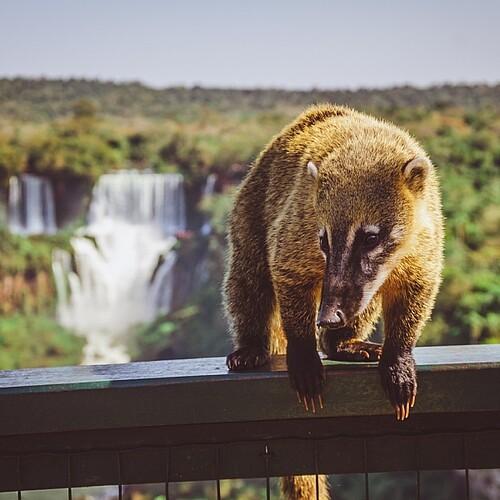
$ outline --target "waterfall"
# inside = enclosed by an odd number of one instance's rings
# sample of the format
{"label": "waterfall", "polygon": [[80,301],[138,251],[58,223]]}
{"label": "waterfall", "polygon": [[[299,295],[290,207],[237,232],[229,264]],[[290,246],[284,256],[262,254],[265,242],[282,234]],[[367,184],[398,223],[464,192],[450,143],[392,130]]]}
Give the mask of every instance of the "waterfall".
{"label": "waterfall", "polygon": [[26,235],[37,234],[52,234],[56,232],[54,199],[52,187],[50,180],[28,174],[22,174],[20,178],[12,177],[9,180],[9,228],[13,233]]}
{"label": "waterfall", "polygon": [[84,355],[86,363],[107,362],[125,362],[129,360],[126,346],[127,332],[135,325],[154,320],[159,313],[168,313],[172,299],[174,281],[173,268],[176,258],[174,247],[177,242],[176,234],[185,228],[186,224],[183,178],[177,174],[165,175],[127,171],[101,176],[94,188],[88,216],[88,225],[77,230],[71,241],[73,252],[73,266],[69,254],[60,250],[54,252],[53,265],[58,297],[58,318],[63,325],[85,336],[88,340]]}
{"label": "waterfall", "polygon": [[[215,190],[215,186],[217,179],[217,174],[212,173],[207,177],[203,192],[203,197],[210,197],[214,194]],[[212,231],[209,219],[205,217],[205,220],[201,228],[201,235],[208,236]]]}

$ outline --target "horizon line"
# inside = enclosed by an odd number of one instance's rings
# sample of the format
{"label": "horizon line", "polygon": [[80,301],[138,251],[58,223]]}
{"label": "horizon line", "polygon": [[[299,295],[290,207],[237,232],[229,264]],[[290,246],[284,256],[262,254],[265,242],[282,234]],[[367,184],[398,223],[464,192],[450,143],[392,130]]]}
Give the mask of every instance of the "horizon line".
{"label": "horizon line", "polygon": [[9,76],[0,75],[0,80],[20,80],[53,82],[60,81],[65,82],[76,81],[93,82],[126,86],[129,85],[138,85],[154,91],[161,91],[180,88],[190,90],[199,89],[212,90],[267,91],[304,92],[348,92],[353,93],[361,91],[385,91],[408,88],[420,90],[428,90],[436,88],[451,87],[488,87],[492,88],[500,86],[500,80],[493,82],[484,81],[458,82],[443,81],[426,84],[414,84],[407,82],[396,83],[385,86],[366,86],[362,85],[353,87],[323,87],[314,85],[309,87],[294,88],[290,87],[269,85],[270,86],[258,85],[250,86],[230,85],[226,86],[222,85],[215,85],[199,83],[188,84],[182,83],[174,83],[161,86],[154,85],[141,80],[111,79],[100,77],[76,76],[26,76],[21,75]]}

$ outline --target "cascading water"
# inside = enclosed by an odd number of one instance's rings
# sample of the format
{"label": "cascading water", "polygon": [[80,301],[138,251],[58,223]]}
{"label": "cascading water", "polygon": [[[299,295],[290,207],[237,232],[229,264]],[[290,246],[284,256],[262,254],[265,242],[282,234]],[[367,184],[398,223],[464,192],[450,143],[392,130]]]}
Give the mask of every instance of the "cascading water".
{"label": "cascading water", "polygon": [[129,358],[126,346],[126,335],[132,326],[153,320],[158,314],[168,312],[173,295],[173,267],[177,256],[173,248],[177,241],[176,232],[185,229],[186,223],[183,178],[177,174],[168,175],[132,172],[128,171],[101,176],[93,191],[88,220],[88,225],[78,230],[71,241],[74,257],[74,270],[71,269],[71,257],[61,250],[54,252],[53,268],[58,294],[58,318],[61,323],[85,336],[88,342],[84,354],[84,364],[99,363],[127,362]]}
{"label": "cascading water", "polygon": [[27,235],[36,234],[52,234],[56,232],[55,212],[53,192],[51,182],[47,179],[28,174],[23,174],[20,178],[12,176],[9,180],[9,228],[12,233]]}

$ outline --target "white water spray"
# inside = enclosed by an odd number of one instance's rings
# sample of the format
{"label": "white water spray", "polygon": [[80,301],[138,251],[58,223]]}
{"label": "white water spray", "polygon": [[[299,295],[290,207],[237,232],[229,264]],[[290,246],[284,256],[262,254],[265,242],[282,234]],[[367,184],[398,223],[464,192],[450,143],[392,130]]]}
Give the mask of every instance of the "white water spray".
{"label": "white water spray", "polygon": [[54,253],[53,265],[58,297],[58,319],[64,325],[87,337],[84,364],[126,362],[130,359],[127,350],[127,332],[135,325],[154,320],[159,313],[168,313],[173,293],[173,267],[176,257],[173,247],[177,241],[175,234],[186,227],[185,206],[182,175],[167,175],[132,172],[121,172],[101,176],[93,191],[87,226],[79,229],[71,240],[74,256],[74,270],[71,269],[71,259],[67,253],[60,250]]}
{"label": "white water spray", "polygon": [[56,232],[55,212],[53,192],[51,182],[47,179],[28,174],[23,174],[20,178],[12,176],[9,180],[9,227],[10,231],[16,234],[28,235],[37,234],[52,234]]}

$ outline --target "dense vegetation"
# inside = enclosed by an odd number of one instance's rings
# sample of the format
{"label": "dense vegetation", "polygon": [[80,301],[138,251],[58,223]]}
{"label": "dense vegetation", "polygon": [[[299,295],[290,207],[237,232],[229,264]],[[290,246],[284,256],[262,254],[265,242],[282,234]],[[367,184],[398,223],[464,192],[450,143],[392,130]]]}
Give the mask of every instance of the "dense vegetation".
{"label": "dense vegetation", "polygon": [[[234,191],[257,154],[271,136],[310,103],[328,101],[347,104],[395,122],[413,133],[425,146],[438,169],[441,180],[446,221],[446,265],[443,284],[431,323],[426,328],[419,344],[500,342],[500,175],[500,86],[445,86],[421,90],[409,87],[383,90],[287,92],[280,90],[181,89],[152,90],[139,84],[119,84],[77,80],[64,81],[5,79],[0,80],[0,198],[4,200],[2,220],[5,224],[5,203],[9,176],[27,172],[48,176],[54,182],[59,225],[76,224],[82,219],[92,185],[103,172],[122,168],[151,169],[158,172],[180,171],[185,177],[191,224],[195,237],[202,221],[209,217],[212,229],[208,243],[208,266],[211,278],[171,314],[136,329],[129,349],[135,359],[224,355],[231,348],[220,306],[220,285],[224,269],[225,223]],[[67,249],[71,226],[56,236],[21,237],[0,228],[0,369],[80,363],[83,341],[55,323],[55,291],[51,276],[51,253],[54,246]],[[403,496],[413,493],[413,474],[397,478],[387,475],[374,475],[371,486],[382,497],[392,497],[397,488]],[[431,497],[456,498],[458,485],[456,475],[437,478],[430,474],[422,482]],[[364,485],[349,476],[335,476],[331,482],[336,498],[349,498]],[[261,498],[263,494],[244,481],[222,484],[228,495],[240,498]],[[212,494],[213,484],[176,484],[176,496],[207,497]],[[216,191],[211,197],[200,198],[201,189],[208,175],[217,174]],[[75,197],[81,201],[76,208],[70,204]],[[180,243],[180,265],[185,250]],[[143,498],[154,498],[151,491]]]}
{"label": "dense vegetation", "polygon": [[[447,234],[446,245],[447,261],[443,285],[432,322],[425,331],[420,344],[484,342],[500,342],[500,321],[498,265],[500,254],[499,222],[500,164],[500,86],[446,86],[420,90],[409,87],[384,90],[287,92],[279,90],[239,90],[184,88],[153,90],[138,84],[119,84],[77,80],[64,81],[0,79],[0,179],[4,200],[9,176],[27,172],[48,176],[54,181],[58,206],[67,204],[75,185],[88,196],[91,186],[102,173],[121,168],[148,168],[158,172],[180,171],[185,176],[192,221],[202,220],[204,213],[210,217],[213,230],[209,241],[211,279],[184,304],[170,315],[140,328],[132,349],[137,358],[196,356],[222,354],[229,350],[224,321],[221,315],[219,290],[223,272],[225,245],[225,222],[234,189],[264,144],[309,103],[328,100],[352,105],[392,121],[409,130],[424,144],[436,165],[441,177]],[[3,230],[1,276],[28,276],[44,271],[50,276],[50,239],[15,237]],[[22,300],[3,314],[11,315],[21,312],[53,316],[53,300],[33,310],[25,293]],[[216,194],[199,202],[200,188],[210,173],[217,174]],[[62,213],[58,222],[66,222]]]}
{"label": "dense vegetation", "polygon": [[20,120],[32,122],[44,122],[69,116],[72,110],[72,103],[83,96],[92,97],[105,116],[122,117],[170,118],[193,121],[208,110],[215,111],[237,117],[271,110],[288,113],[291,108],[296,112],[313,102],[333,102],[381,112],[402,108],[437,107],[460,107],[466,109],[498,108],[500,104],[500,85],[492,86],[485,85],[459,86],[446,85],[420,89],[408,86],[376,90],[362,89],[354,91],[348,90],[333,90],[289,91],[277,89],[227,89],[194,87],[190,88],[180,87],[153,89],[136,82],[125,84],[92,80],[29,80],[17,78],[13,79],[0,79],[0,115],[11,120]]}

